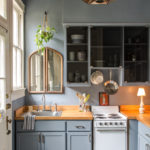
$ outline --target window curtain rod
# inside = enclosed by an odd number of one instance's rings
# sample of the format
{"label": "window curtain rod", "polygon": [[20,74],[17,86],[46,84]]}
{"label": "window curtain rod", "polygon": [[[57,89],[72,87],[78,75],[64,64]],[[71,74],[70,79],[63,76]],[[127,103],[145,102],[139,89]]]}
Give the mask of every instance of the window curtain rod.
{"label": "window curtain rod", "polygon": [[6,32],[7,34],[8,30],[6,28],[1,25],[0,24],[1,29],[2,27]]}

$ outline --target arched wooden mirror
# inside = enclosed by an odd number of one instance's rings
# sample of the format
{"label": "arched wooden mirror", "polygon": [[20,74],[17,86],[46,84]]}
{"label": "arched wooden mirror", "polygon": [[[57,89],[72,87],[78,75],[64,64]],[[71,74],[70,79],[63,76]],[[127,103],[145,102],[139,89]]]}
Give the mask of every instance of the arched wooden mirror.
{"label": "arched wooden mirror", "polygon": [[29,93],[57,93],[55,94],[63,93],[63,56],[57,51],[51,48],[46,48],[43,55],[37,51],[33,52],[29,57]]}

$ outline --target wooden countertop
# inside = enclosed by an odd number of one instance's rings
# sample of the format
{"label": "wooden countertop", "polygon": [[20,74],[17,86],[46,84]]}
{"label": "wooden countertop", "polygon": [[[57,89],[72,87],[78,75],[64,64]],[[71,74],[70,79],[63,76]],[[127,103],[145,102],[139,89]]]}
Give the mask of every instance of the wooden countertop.
{"label": "wooden countertop", "polygon": [[[62,113],[60,117],[50,117],[36,116],[35,120],[93,120],[93,116],[91,112],[80,112],[78,108],[78,106],[58,106],[58,111],[62,111]],[[139,114],[139,106],[137,105],[121,105],[120,108],[120,112],[125,115],[128,119],[135,119],[141,122],[150,128],[150,105],[146,105],[145,108],[145,113],[143,114]],[[24,106],[15,111],[15,120],[22,120],[25,118],[21,115],[24,113],[29,111],[29,106]],[[33,106],[32,110],[37,110],[37,106]],[[49,109],[48,105],[47,107],[46,105],[46,109]],[[42,106],[40,106],[40,109],[42,109]],[[53,106],[52,109],[53,110],[54,110]]]}
{"label": "wooden countertop", "polygon": [[150,105],[147,105],[143,108],[145,108],[145,110],[144,114],[139,114],[139,106],[135,105],[124,105],[120,106],[120,112],[125,115],[128,119],[135,119],[139,121],[145,125],[150,128]]}
{"label": "wooden countertop", "polygon": [[[58,111],[62,111],[62,113],[60,117],[53,117],[45,116],[47,117],[43,116],[37,116],[36,115],[35,120],[93,120],[93,116],[91,112],[80,112],[78,108],[78,106],[58,106]],[[22,120],[25,118],[22,115],[23,113],[28,112],[30,108],[27,106],[23,106],[25,107],[22,107],[17,110],[16,109],[15,116],[15,120]],[[33,106],[33,110],[36,110],[37,108],[37,106]],[[49,109],[48,106],[45,108]],[[39,108],[42,109],[42,106]],[[54,109],[53,107],[52,110]]]}

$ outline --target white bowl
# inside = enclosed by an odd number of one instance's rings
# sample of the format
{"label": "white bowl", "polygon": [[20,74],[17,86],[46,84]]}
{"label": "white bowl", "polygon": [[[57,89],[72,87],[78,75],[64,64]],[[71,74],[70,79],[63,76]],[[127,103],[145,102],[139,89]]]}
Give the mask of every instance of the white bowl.
{"label": "white bowl", "polygon": [[83,40],[84,39],[84,35],[77,34],[73,34],[72,36],[71,34],[71,39],[74,40]]}

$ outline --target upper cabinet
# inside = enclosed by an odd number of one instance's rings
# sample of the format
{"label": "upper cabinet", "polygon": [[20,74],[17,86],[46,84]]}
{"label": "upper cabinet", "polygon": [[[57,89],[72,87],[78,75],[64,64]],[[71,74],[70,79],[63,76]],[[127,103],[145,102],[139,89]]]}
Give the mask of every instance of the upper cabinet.
{"label": "upper cabinet", "polygon": [[130,26],[111,26],[91,25],[90,24],[81,26],[80,24],[78,25],[70,24],[72,25],[66,24],[65,28],[66,36],[65,44],[66,50],[66,80],[67,86],[91,86],[90,79],[91,73],[99,69],[103,74],[104,78],[104,82],[109,79],[109,73],[111,69],[113,73],[112,78],[120,84],[118,85],[137,85],[141,84],[145,85],[149,84],[149,67],[148,69],[149,63],[149,27],[143,26],[134,26],[134,23]]}
{"label": "upper cabinet", "polygon": [[91,30],[91,66],[94,67],[117,67],[122,66],[122,29],[121,27],[92,27]]}
{"label": "upper cabinet", "polygon": [[37,51],[36,51],[30,55],[29,60],[29,92],[32,93],[62,93],[63,91],[63,58],[62,56],[59,52],[55,50],[50,48],[46,48],[44,54],[40,53]]}
{"label": "upper cabinet", "polygon": [[66,56],[67,62],[66,60],[67,70],[67,83],[71,85],[88,85],[89,79],[88,77],[89,63],[88,59],[89,61],[88,38],[88,27],[69,27],[67,30],[66,44],[67,50]]}
{"label": "upper cabinet", "polygon": [[124,77],[125,82],[145,82],[149,80],[148,77],[148,73],[149,69],[148,67],[149,53],[148,32],[148,28],[144,27],[125,27],[124,30],[124,67],[125,73],[124,71],[125,79]]}

